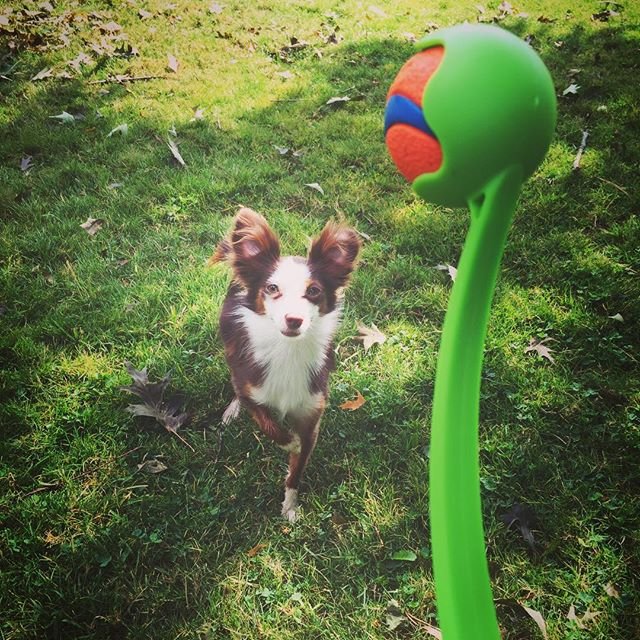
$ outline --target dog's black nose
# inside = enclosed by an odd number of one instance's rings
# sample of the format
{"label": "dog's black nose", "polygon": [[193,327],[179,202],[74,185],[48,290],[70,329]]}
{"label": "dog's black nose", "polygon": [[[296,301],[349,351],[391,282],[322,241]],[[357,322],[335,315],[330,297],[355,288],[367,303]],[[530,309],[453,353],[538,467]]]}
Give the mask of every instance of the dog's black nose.
{"label": "dog's black nose", "polygon": [[288,330],[298,330],[303,323],[303,318],[293,316],[285,315],[285,319],[287,326]]}

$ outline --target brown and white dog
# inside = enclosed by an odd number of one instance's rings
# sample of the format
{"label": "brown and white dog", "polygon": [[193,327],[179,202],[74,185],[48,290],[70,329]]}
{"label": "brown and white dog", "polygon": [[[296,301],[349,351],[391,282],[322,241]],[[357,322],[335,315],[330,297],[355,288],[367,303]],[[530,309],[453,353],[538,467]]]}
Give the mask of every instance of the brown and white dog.
{"label": "brown and white dog", "polygon": [[242,208],[236,215],[231,233],[218,247],[210,262],[228,261],[232,267],[234,278],[223,305],[220,318],[220,331],[236,396],[224,413],[222,422],[227,424],[237,416],[242,405],[247,409],[264,434],[289,453],[289,465],[281,514],[293,523],[298,515],[298,490],[303,472],[316,443],[320,422],[327,400],[329,372],[334,368],[333,338],[340,321],[343,291],[354,268],[361,243],[357,233],[348,227],[329,222],[313,242],[306,258],[295,256],[281,257],[279,240],[263,217],[250,209]]}

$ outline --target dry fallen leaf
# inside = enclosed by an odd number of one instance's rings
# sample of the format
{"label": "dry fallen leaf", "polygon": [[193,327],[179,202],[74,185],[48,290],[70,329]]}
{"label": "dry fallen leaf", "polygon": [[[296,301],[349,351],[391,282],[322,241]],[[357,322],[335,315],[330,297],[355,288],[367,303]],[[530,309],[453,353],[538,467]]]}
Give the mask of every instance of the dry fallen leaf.
{"label": "dry fallen leaf", "polygon": [[452,282],[455,282],[457,275],[457,268],[449,264],[439,264],[434,268],[441,271],[446,271],[450,277]]}
{"label": "dry fallen leaf", "polygon": [[101,219],[96,219],[89,217],[86,222],[80,225],[90,236],[95,236],[101,229],[105,221]]}
{"label": "dry fallen leaf", "polygon": [[305,186],[309,187],[317,191],[323,195],[324,195],[324,191],[320,184],[318,183],[305,183],[304,187]]}
{"label": "dry fallen leaf", "polygon": [[146,473],[153,474],[158,474],[164,472],[169,468],[165,464],[156,458],[146,460],[139,464],[137,466],[138,471],[142,471]]}
{"label": "dry fallen leaf", "polygon": [[168,60],[167,67],[171,72],[178,73],[179,63],[175,56],[171,54],[168,54],[167,59]]}
{"label": "dry fallen leaf", "polygon": [[249,550],[247,551],[247,555],[248,557],[252,557],[256,556],[259,552],[268,546],[266,543],[258,543],[253,547]]}
{"label": "dry fallen leaf", "polygon": [[536,554],[536,547],[533,532],[537,525],[537,517],[532,507],[525,505],[516,503],[505,513],[500,516],[500,519],[509,529],[517,527],[530,549],[532,553]]}
{"label": "dry fallen leaf", "polygon": [[201,108],[197,108],[194,112],[194,114],[190,121],[191,122],[202,120],[204,119],[204,113],[205,109]]}
{"label": "dry fallen leaf", "polygon": [[71,124],[75,122],[76,118],[71,114],[65,111],[61,113],[53,116],[49,116],[50,119],[54,119],[59,120],[63,124]]}
{"label": "dry fallen leaf", "polygon": [[338,103],[342,103],[347,102],[351,100],[350,97],[346,96],[341,96],[343,97],[335,96],[337,97],[333,97],[326,101],[325,105],[330,105]]}
{"label": "dry fallen leaf", "polygon": [[520,603],[520,605],[527,614],[532,618],[539,628],[541,630],[544,640],[547,640],[548,636],[547,632],[546,623],[541,613],[524,605],[525,604]]}
{"label": "dry fallen leaf", "polygon": [[392,599],[387,604],[385,620],[388,630],[393,631],[403,624],[406,626],[410,624],[415,628],[438,640],[442,640],[442,632],[436,627],[412,614],[410,611],[403,611],[396,600]]}
{"label": "dry fallen leaf", "polygon": [[[617,8],[622,8],[622,6],[614,2],[602,2],[605,6],[604,10],[593,14],[591,17],[593,21],[608,22],[610,18],[615,17],[620,15],[620,12],[615,10]],[[612,8],[611,8],[607,5],[612,5]]]}
{"label": "dry fallen leaf", "polygon": [[358,322],[357,324],[357,328],[360,335],[356,336],[356,340],[362,341],[366,353],[374,344],[383,344],[386,340],[386,336],[378,329],[376,325],[372,323],[371,328]]}
{"label": "dry fallen leaf", "polygon": [[133,385],[121,387],[121,391],[127,391],[139,397],[143,402],[139,404],[129,405],[126,410],[136,416],[152,417],[167,430],[178,438],[190,449],[194,451],[193,447],[178,433],[178,429],[187,422],[188,414],[182,411],[182,397],[178,394],[173,394],[165,398],[165,394],[170,378],[170,374],[166,374],[159,382],[149,382],[146,368],[138,371],[127,361],[125,365],[133,380]]}
{"label": "dry fallen leaf", "polygon": [[354,411],[361,407],[365,404],[366,400],[358,390],[357,395],[355,399],[348,401],[344,402],[338,407],[343,410]]}
{"label": "dry fallen leaf", "polygon": [[185,167],[186,163],[182,157],[175,141],[170,138],[167,139],[167,144],[174,158],[180,166]]}
{"label": "dry fallen leaf", "polygon": [[606,593],[611,597],[615,598],[619,598],[620,596],[618,591],[615,586],[611,583],[607,583],[604,588]]}
{"label": "dry fallen leaf", "polygon": [[39,81],[50,77],[54,74],[51,68],[44,68],[31,78],[31,81]]}
{"label": "dry fallen leaf", "polygon": [[505,1],[501,2],[498,8],[502,12],[510,14],[514,12],[513,6],[509,2],[505,0]]}
{"label": "dry fallen leaf", "polygon": [[575,606],[571,604],[567,617],[568,619],[575,622],[578,628],[583,630],[587,628],[589,622],[590,622],[602,613],[597,611],[592,612],[588,611],[581,617],[576,615]]}
{"label": "dry fallen leaf", "polygon": [[83,52],[80,52],[76,58],[68,61],[67,64],[73,68],[77,72],[81,72],[81,65],[90,65],[93,61],[89,56]]}
{"label": "dry fallen leaf", "polygon": [[216,15],[222,13],[224,6],[221,5],[215,2],[212,2],[209,7],[209,12]]}
{"label": "dry fallen leaf", "polygon": [[621,323],[625,322],[623,316],[619,313],[617,313],[615,314],[607,317]]}
{"label": "dry fallen leaf", "polygon": [[28,173],[33,166],[32,161],[32,157],[33,156],[30,155],[22,157],[20,164],[20,168],[22,172],[27,173]]}
{"label": "dry fallen leaf", "polygon": [[525,348],[525,353],[536,352],[540,356],[547,359],[553,364],[556,363],[551,355],[551,351],[549,347],[547,347],[545,343],[553,339],[551,338],[538,339],[536,338],[531,338],[530,341],[529,346]]}
{"label": "dry fallen leaf", "polygon": [[407,619],[399,606],[399,604],[394,598],[388,602],[386,611],[385,620],[388,630],[392,631],[396,630],[399,626],[407,621]]}
{"label": "dry fallen leaf", "polygon": [[122,29],[121,25],[114,21],[110,21],[110,22],[100,25],[100,29],[105,32],[113,34],[113,33],[121,31]]}
{"label": "dry fallen leaf", "polygon": [[121,134],[119,135],[126,136],[128,133],[128,126],[126,123],[122,123],[110,131],[107,135],[107,137],[111,137],[116,134]]}
{"label": "dry fallen leaf", "polygon": [[578,85],[574,83],[571,83],[562,93],[563,97],[564,96],[577,94],[579,89],[580,89],[580,85]]}

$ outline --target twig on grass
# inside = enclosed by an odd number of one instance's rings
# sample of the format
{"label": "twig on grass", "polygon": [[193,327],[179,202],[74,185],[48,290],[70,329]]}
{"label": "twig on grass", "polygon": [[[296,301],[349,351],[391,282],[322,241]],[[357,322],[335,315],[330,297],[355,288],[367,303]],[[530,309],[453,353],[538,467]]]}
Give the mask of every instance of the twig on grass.
{"label": "twig on grass", "polygon": [[590,133],[586,130],[582,132],[582,140],[576,156],[574,160],[572,168],[574,171],[580,169],[580,165],[581,159],[586,147],[587,139]]}
{"label": "twig on grass", "polygon": [[612,186],[617,189],[621,192],[625,194],[626,196],[631,197],[628,191],[623,187],[619,185],[612,181],[603,178],[598,176],[598,179],[603,182]]}
{"label": "twig on grass", "polygon": [[442,633],[438,628],[419,618],[404,610],[404,614],[408,621],[416,627],[424,631],[431,636],[440,640],[442,639]]}
{"label": "twig on grass", "polygon": [[23,499],[42,492],[46,491],[50,491],[58,489],[61,487],[61,483],[57,482],[51,483],[41,483],[41,486],[27,493],[22,496]]}
{"label": "twig on grass", "polygon": [[117,75],[115,76],[109,76],[104,79],[90,81],[89,84],[93,85],[114,83],[121,84],[130,82],[145,81],[156,79],[166,79],[166,75],[154,75],[132,76]]}

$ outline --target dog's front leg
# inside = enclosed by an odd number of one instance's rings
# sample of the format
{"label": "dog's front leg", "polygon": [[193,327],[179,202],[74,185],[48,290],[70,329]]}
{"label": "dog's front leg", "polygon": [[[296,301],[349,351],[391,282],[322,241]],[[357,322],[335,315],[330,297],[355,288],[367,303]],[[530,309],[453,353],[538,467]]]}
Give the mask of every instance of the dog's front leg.
{"label": "dog's front leg", "polygon": [[285,480],[285,494],[281,514],[291,522],[295,522],[299,514],[298,497],[298,490],[301,479],[306,466],[316,444],[318,436],[320,423],[320,415],[316,415],[310,420],[298,424],[296,430],[299,436],[300,448],[299,452],[291,452],[289,458],[289,464],[288,473]]}
{"label": "dog's front leg", "polygon": [[291,433],[282,429],[272,416],[270,411],[265,406],[252,403],[245,402],[254,420],[257,424],[262,432],[270,439],[286,451],[292,454],[296,454],[300,452],[301,446],[300,437],[295,433]]}

